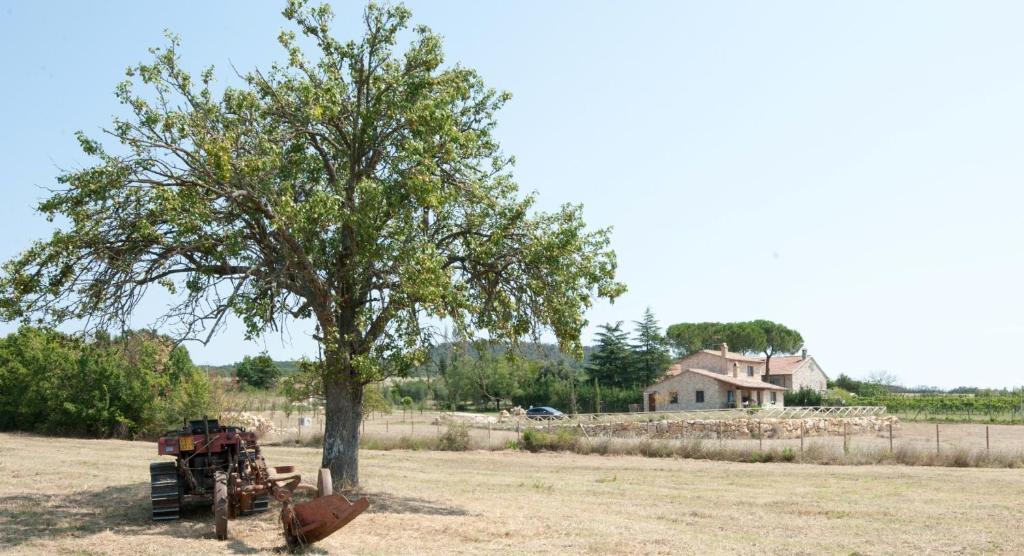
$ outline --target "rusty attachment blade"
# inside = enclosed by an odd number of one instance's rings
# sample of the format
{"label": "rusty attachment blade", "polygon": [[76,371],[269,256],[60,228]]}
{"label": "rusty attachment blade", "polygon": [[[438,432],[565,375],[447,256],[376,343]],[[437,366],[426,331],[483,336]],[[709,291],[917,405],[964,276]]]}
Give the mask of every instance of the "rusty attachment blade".
{"label": "rusty attachment blade", "polygon": [[282,515],[285,531],[285,535],[289,546],[299,546],[308,545],[319,541],[329,536],[339,529],[343,527],[368,508],[369,503],[367,497],[362,497],[353,503],[340,494],[322,496],[309,501],[297,504],[285,510],[289,515]]}

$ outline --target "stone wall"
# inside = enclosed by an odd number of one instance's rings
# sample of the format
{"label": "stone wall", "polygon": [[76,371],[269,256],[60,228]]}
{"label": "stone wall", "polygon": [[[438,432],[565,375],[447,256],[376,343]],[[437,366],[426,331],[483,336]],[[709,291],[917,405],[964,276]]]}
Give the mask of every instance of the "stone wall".
{"label": "stone wall", "polygon": [[[656,410],[663,411],[696,410],[717,409],[726,407],[726,390],[719,382],[712,378],[685,371],[679,375],[656,384],[645,390],[644,395],[644,411],[650,411],[649,402],[649,394],[653,392],[656,397]],[[704,403],[696,403],[696,393],[699,389],[704,392]],[[678,403],[671,403],[671,395],[674,391],[678,397]]]}
{"label": "stone wall", "polygon": [[819,417],[798,419],[744,418],[713,420],[681,419],[677,420],[627,421],[623,422],[582,424],[587,434],[594,437],[679,439],[684,438],[718,438],[737,439],[760,438],[800,438],[802,424],[804,437],[819,436],[841,436],[847,427],[850,434],[887,432],[890,425],[897,431],[900,419],[891,415],[860,417]]}

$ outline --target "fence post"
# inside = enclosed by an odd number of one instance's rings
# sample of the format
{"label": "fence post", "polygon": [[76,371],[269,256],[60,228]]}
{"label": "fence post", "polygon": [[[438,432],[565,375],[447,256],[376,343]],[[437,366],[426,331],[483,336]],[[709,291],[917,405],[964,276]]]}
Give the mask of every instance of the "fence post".
{"label": "fence post", "polygon": [[844,454],[847,454],[849,452],[848,429],[848,422],[844,422],[844,427],[843,446]]}
{"label": "fence post", "polygon": [[390,432],[389,431],[389,421],[387,418],[385,423],[386,429],[386,433]]}
{"label": "fence post", "polygon": [[760,423],[758,422],[757,426],[759,445],[759,451],[763,451],[763,432],[762,434]]}
{"label": "fence post", "polygon": [[986,425],[986,451],[990,451],[990,442],[989,427],[990,426]]}
{"label": "fence post", "polygon": [[491,424],[488,420],[488,450],[491,446]]}
{"label": "fence post", "polygon": [[802,454],[804,450],[804,435],[805,423],[802,419],[800,422],[800,450]]}
{"label": "fence post", "polygon": [[939,425],[940,424],[936,423],[936,450],[937,454],[940,453],[940,440]]}
{"label": "fence post", "polygon": [[889,432],[889,445],[890,453],[894,452],[893,451],[893,427],[892,420],[890,419],[888,424]]}

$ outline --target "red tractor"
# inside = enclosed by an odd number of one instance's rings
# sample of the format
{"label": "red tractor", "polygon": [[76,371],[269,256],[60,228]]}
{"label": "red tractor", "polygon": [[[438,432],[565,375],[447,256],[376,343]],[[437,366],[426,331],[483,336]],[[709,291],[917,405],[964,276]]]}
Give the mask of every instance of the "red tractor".
{"label": "red tractor", "polygon": [[348,523],[368,507],[368,500],[364,497],[351,504],[343,495],[333,494],[330,470],[320,469],[315,499],[292,505],[291,500],[295,490],[314,490],[312,486],[301,484],[301,479],[292,466],[267,467],[254,433],[238,427],[220,425],[217,419],[205,419],[187,422],[180,430],[169,432],[158,440],[158,453],[163,456],[174,456],[176,460],[155,462],[150,464],[152,512],[153,520],[178,520],[181,504],[187,500],[213,504],[216,538],[226,540],[228,520],[243,515],[267,511],[271,497],[282,503],[281,519],[287,544],[291,547],[307,545],[325,538]]}

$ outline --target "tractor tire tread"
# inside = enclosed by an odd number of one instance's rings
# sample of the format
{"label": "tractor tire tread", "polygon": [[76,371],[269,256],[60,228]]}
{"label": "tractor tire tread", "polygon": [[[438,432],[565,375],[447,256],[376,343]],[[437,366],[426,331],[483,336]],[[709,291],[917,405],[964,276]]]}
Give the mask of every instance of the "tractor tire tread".
{"label": "tractor tire tread", "polygon": [[151,482],[151,494],[152,520],[157,521],[177,520],[180,516],[181,496],[181,485],[177,470],[176,462],[152,462],[150,466]]}

